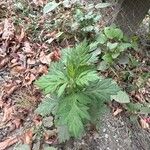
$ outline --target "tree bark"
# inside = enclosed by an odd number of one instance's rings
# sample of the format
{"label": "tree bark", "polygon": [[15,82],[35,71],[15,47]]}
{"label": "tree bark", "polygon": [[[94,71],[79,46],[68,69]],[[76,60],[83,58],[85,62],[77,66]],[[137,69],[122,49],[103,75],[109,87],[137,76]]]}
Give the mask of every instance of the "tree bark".
{"label": "tree bark", "polygon": [[124,32],[126,34],[129,36],[135,33],[137,30],[140,24],[144,18],[146,14],[150,8],[150,0],[119,0],[119,5],[117,7],[118,12],[116,12],[117,15],[115,16],[114,23],[121,28]]}

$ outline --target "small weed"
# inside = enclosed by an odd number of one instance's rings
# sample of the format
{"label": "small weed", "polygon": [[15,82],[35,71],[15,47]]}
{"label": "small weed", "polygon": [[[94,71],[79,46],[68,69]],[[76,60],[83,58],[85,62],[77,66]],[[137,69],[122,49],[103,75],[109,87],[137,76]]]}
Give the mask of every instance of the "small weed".
{"label": "small weed", "polygon": [[28,89],[24,89],[24,88],[22,89],[13,95],[13,99],[16,103],[15,105],[20,108],[23,108],[29,110],[35,109],[35,108],[37,104],[37,96],[36,98],[33,94],[33,90]]}
{"label": "small weed", "polygon": [[[133,48],[132,44],[129,42],[128,41],[121,30],[119,28],[112,26],[110,27],[105,27],[103,31],[97,37],[95,42],[93,43],[91,43],[91,47],[93,47],[95,49],[99,47],[100,47],[101,53],[101,57],[102,61],[99,67],[99,70],[104,71],[110,67],[113,63],[120,59],[121,53],[122,55],[124,51],[128,49]],[[128,58],[124,58],[122,61],[124,62],[122,63],[127,63],[124,61],[128,61]],[[121,63],[121,60],[120,61]]]}

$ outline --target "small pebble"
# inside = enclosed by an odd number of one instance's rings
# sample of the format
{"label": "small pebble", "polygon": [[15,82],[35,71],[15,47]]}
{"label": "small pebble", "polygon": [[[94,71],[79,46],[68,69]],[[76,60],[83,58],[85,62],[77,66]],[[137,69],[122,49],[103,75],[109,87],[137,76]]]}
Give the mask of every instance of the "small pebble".
{"label": "small pebble", "polygon": [[109,137],[108,134],[105,134],[105,138],[108,138]]}
{"label": "small pebble", "polygon": [[106,131],[105,127],[103,130],[103,133],[107,132]]}
{"label": "small pebble", "polygon": [[121,125],[124,125],[124,122],[121,122]]}
{"label": "small pebble", "polygon": [[94,139],[98,139],[100,135],[97,133],[94,134]]}

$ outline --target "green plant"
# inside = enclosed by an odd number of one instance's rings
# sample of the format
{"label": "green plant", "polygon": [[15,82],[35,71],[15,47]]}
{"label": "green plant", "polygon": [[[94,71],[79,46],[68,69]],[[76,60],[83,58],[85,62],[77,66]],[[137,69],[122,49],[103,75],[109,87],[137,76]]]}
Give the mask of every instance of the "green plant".
{"label": "green plant", "polygon": [[115,82],[111,79],[105,79],[97,74],[95,70],[94,62],[96,58],[92,58],[92,54],[88,52],[90,52],[90,48],[85,41],[74,47],[76,48],[71,48],[63,50],[62,58],[59,62],[52,64],[51,68],[48,74],[43,76],[38,79],[35,83],[39,88],[43,90],[44,94],[50,94],[49,98],[42,101],[42,102],[37,109],[36,112],[44,116],[52,114],[55,116],[55,123],[58,128],[60,141],[64,141],[70,137],[80,137],[84,132],[84,126],[89,122],[95,123],[97,119],[97,116],[101,115],[101,110],[105,107],[105,103],[111,100],[113,95],[117,95],[118,92],[120,92],[120,89]]}
{"label": "green plant", "polygon": [[[15,0],[13,5],[13,9],[16,14],[16,15],[13,16],[14,25],[17,27],[17,26],[21,26],[23,27],[25,31],[24,32],[33,40],[31,41],[36,41],[40,42],[42,37],[41,36],[41,29],[42,31],[41,24],[39,23],[41,19],[40,15],[41,16],[42,15],[41,10],[41,8],[40,7],[36,7],[34,4],[34,2],[30,2],[25,0]],[[38,37],[40,38],[37,38]]]}
{"label": "green plant", "polygon": [[89,33],[93,32],[91,33],[98,33],[99,31],[98,22],[100,21],[101,17],[101,15],[95,12],[94,9],[86,10],[82,8],[77,8],[75,11],[74,20],[75,20],[73,24],[71,25],[72,29],[73,30],[77,30],[79,32]]}
{"label": "green plant", "polygon": [[132,47],[133,46],[129,43],[125,41],[123,33],[120,29],[112,27],[105,27],[104,29],[104,33],[107,39],[106,47],[107,51],[103,56],[102,59],[107,62],[110,63],[112,63],[114,59],[118,58],[118,55],[119,57],[121,53],[127,49]]}
{"label": "green plant", "polygon": [[112,26],[108,27],[105,27],[104,29],[96,39],[96,41],[95,42],[91,44],[91,46],[96,48],[99,47],[101,48],[101,57],[103,61],[102,62],[100,68],[100,70],[104,70],[114,62],[119,59],[119,56],[126,50],[133,47],[133,46],[127,39],[124,35],[122,31],[119,28]]}
{"label": "green plant", "polygon": [[53,31],[63,32],[64,33],[63,36],[60,37],[63,39],[70,39],[75,38],[76,41],[80,41],[80,39],[87,38],[91,37],[93,35],[98,34],[100,28],[99,27],[99,22],[101,19],[101,13],[99,10],[99,9],[110,6],[110,4],[102,5],[100,2],[99,6],[97,5],[92,4],[90,5],[80,5],[82,4],[78,2],[80,1],[75,1],[75,2],[67,0],[65,0],[58,2],[52,1],[46,4],[43,9],[43,12],[48,18],[45,22],[46,25],[48,22],[49,29]]}
{"label": "green plant", "polygon": [[[33,41],[44,42],[51,44],[50,43],[55,40],[74,39],[76,40],[74,41],[80,41],[84,39],[85,38],[95,37],[95,35],[99,33],[99,22],[101,19],[101,14],[100,9],[106,7],[110,6],[110,3],[108,6],[108,3],[104,5],[105,4],[93,5],[95,4],[87,5],[83,5],[77,1],[73,2],[74,1],[64,0],[59,2],[53,1],[48,2],[43,8],[39,7],[35,7],[31,2],[28,6],[28,2],[24,0],[16,0],[14,7],[16,14],[20,16],[18,17],[14,17],[15,23],[16,24],[23,24],[25,28],[26,33],[32,37]],[[54,33],[54,30],[56,34],[59,34],[59,36],[52,34],[53,36],[51,37],[50,38],[48,33]],[[28,21],[24,18],[28,17]],[[63,33],[60,37],[59,33]],[[55,38],[53,38],[54,35]]]}
{"label": "green plant", "polygon": [[14,150],[30,150],[30,146],[27,144],[18,144],[20,145],[16,145],[13,149]]}
{"label": "green plant", "polygon": [[127,110],[133,113],[139,114],[142,115],[140,114],[144,115],[142,114],[147,115],[150,113],[150,104],[146,102],[142,103],[133,103],[131,102],[127,104],[126,105]]}

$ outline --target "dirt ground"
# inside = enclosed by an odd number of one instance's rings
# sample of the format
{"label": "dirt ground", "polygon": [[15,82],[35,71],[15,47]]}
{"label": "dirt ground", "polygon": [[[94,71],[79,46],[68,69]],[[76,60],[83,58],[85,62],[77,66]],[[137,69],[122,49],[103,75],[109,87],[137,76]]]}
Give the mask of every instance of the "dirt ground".
{"label": "dirt ground", "polygon": [[132,123],[133,122],[129,121],[128,117],[124,116],[115,117],[110,113],[106,113],[108,114],[105,114],[101,122],[101,127],[98,133],[93,133],[93,135],[88,134],[84,139],[77,141],[72,142],[74,143],[68,142],[63,149],[64,150],[111,150],[149,150],[150,148],[150,132],[142,129],[141,128],[136,122]]}

